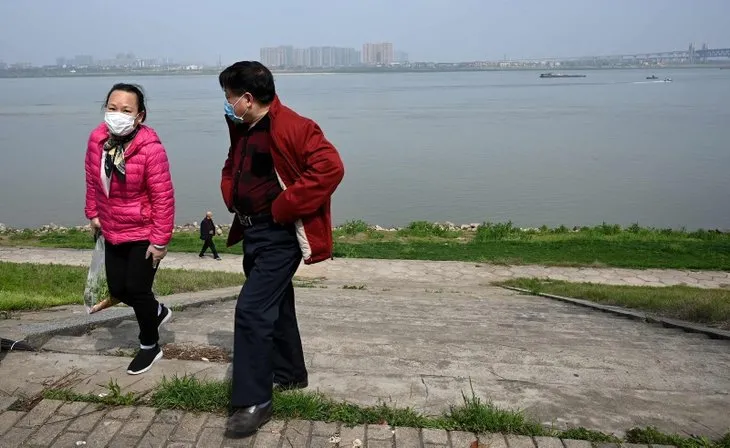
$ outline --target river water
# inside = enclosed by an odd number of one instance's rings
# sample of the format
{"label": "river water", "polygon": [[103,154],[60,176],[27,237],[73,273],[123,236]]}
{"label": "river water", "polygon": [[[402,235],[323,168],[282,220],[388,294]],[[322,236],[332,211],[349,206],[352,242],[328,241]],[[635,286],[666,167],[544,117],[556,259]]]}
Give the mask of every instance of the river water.
{"label": "river water", "polygon": [[[586,78],[540,79],[537,72],[474,72],[470,73],[277,75],[277,88],[282,100],[300,113],[315,118],[340,151],[346,166],[346,176],[333,201],[334,223],[354,218],[385,226],[402,225],[414,220],[473,222],[511,220],[519,226],[598,224],[604,222],[665,227],[730,228],[730,69],[676,70],[658,71],[658,77],[672,76],[672,83],[646,82],[649,71],[591,71]],[[0,222],[16,227],[50,224],[71,225],[86,223],[83,214],[85,145],[90,130],[102,120],[101,103],[109,87],[118,80],[142,83],[149,97],[148,124],[156,128],[168,150],[176,192],[178,223],[197,221],[211,208],[220,224],[231,220],[220,199],[219,176],[228,146],[222,106],[223,98],[215,76],[141,76],[133,79],[83,78],[0,79]]]}

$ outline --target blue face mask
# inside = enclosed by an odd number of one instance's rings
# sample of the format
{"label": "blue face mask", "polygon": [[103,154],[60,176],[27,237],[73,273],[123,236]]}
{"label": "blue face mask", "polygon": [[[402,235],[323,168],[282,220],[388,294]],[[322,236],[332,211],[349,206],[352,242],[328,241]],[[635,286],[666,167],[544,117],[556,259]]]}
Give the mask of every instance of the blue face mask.
{"label": "blue face mask", "polygon": [[235,105],[244,97],[242,96],[233,104],[226,100],[224,103],[224,109],[225,115],[229,117],[232,121],[242,123],[248,111],[248,108],[244,114],[240,117],[235,114]]}

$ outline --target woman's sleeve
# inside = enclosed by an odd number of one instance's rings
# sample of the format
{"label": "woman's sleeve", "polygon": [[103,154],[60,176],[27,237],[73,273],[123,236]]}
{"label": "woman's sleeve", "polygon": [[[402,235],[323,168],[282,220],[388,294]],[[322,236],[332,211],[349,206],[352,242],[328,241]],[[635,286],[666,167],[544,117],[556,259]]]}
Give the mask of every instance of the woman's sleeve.
{"label": "woman's sleeve", "polygon": [[95,178],[100,173],[101,165],[101,160],[94,160],[95,148],[96,143],[90,134],[87,144],[87,148],[85,160],[85,177],[86,181],[85,206],[85,216],[90,220],[98,217],[95,186]]}
{"label": "woman's sleeve", "polygon": [[153,223],[153,227],[150,237],[150,243],[161,246],[167,245],[171,239],[173,231],[175,215],[175,208],[174,189],[171,177],[169,163],[164,146],[160,142],[152,144],[146,162],[146,171],[147,176],[146,183],[148,187],[151,204],[151,216]]}

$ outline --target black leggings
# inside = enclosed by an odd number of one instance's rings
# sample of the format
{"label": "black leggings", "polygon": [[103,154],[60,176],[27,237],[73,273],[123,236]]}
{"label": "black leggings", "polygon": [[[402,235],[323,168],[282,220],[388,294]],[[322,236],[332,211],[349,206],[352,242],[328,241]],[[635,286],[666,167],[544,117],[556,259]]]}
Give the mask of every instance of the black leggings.
{"label": "black leggings", "polygon": [[110,295],[133,308],[140,328],[139,338],[141,345],[153,345],[157,343],[159,338],[158,327],[158,303],[152,291],[152,287],[155,275],[157,269],[152,267],[152,257],[145,258],[146,252],[149,245],[149,241],[140,241],[113,245],[106,241],[105,246],[105,260],[107,281]]}

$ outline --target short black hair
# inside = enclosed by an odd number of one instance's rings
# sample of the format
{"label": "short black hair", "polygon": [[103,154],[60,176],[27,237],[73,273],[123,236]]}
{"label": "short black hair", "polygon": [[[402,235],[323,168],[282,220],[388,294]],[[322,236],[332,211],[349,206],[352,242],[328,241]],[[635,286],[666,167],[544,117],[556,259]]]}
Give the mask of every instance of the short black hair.
{"label": "short black hair", "polygon": [[222,71],[219,76],[219,82],[222,89],[228,90],[237,95],[242,95],[248,92],[259,102],[263,104],[268,104],[272,102],[276,94],[273,76],[270,70],[258,61],[240,61],[231,65]]}
{"label": "short black hair", "polygon": [[141,122],[145,121],[147,117],[147,111],[146,106],[145,95],[143,89],[140,85],[135,84],[121,83],[116,83],[110,90],[107,94],[105,100],[103,104],[103,109],[107,108],[109,99],[111,95],[114,91],[122,91],[130,93],[135,94],[137,98],[138,112],[144,114]]}

